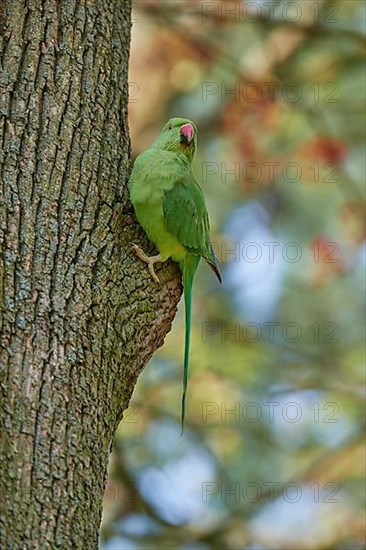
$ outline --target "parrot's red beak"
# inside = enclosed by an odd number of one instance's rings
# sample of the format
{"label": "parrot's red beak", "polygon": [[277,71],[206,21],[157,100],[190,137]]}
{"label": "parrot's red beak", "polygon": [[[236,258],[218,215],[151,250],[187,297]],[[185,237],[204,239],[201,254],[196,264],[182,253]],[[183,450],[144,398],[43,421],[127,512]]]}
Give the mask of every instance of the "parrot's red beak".
{"label": "parrot's red beak", "polygon": [[194,137],[194,129],[192,125],[188,123],[181,126],[180,131],[180,142],[185,144],[186,145],[190,145]]}

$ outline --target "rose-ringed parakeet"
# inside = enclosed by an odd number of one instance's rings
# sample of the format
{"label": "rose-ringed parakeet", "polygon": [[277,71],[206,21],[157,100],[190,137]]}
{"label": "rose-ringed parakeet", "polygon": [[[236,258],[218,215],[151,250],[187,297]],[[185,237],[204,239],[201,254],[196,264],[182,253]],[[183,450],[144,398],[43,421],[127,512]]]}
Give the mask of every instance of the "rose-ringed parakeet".
{"label": "rose-ringed parakeet", "polygon": [[197,129],[194,123],[184,118],[171,118],[164,126],[160,134],[151,147],[136,158],[129,182],[130,196],[138,220],[150,239],[155,245],[160,254],[149,257],[136,244],[132,245],[138,257],[147,264],[151,275],[155,282],[160,283],[154,271],[154,264],[171,258],[178,263],[182,272],[185,303],[185,345],[183,387],[181,421],[182,433],[184,428],[185,408],[188,378],[192,292],[193,279],[201,257],[206,260],[221,282],[221,277],[217,259],[210,242],[209,231],[209,221],[203,193],[192,172],[191,166],[197,147]]}

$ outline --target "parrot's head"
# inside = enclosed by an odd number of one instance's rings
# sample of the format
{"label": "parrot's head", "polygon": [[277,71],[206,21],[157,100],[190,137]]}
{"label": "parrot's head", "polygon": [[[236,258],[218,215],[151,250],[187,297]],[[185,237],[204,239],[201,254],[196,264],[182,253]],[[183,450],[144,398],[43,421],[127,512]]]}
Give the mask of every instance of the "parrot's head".
{"label": "parrot's head", "polygon": [[176,117],[168,120],[168,121],[164,126],[162,131],[155,143],[155,146],[170,151],[183,153],[191,163],[194,158],[197,147],[197,126],[190,120],[178,117]]}

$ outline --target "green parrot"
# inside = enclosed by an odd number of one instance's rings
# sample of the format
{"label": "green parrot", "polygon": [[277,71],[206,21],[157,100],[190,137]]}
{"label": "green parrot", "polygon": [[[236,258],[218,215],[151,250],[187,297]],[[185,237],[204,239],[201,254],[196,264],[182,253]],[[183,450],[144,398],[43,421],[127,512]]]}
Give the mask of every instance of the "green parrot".
{"label": "green parrot", "polygon": [[147,265],[152,278],[158,284],[159,280],[154,270],[154,265],[159,262],[163,262],[170,258],[177,262],[182,272],[185,304],[185,341],[181,428],[183,434],[184,425],[189,362],[192,293],[193,280],[201,257],[205,259],[221,283],[221,278],[218,262],[210,242],[209,229],[209,221],[203,193],[192,172],[191,165],[197,149],[197,127],[191,120],[176,117],[169,119],[151,147],[136,158],[129,182],[130,196],[138,221],[158,250],[158,255],[148,257],[137,244],[132,244],[135,254]]}

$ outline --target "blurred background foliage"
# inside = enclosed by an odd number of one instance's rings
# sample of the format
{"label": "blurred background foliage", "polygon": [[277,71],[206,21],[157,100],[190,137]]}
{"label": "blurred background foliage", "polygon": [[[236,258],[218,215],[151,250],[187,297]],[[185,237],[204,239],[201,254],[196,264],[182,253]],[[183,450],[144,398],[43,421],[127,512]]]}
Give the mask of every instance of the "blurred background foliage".
{"label": "blurred background foliage", "polygon": [[191,117],[199,127],[199,152],[193,168],[207,198],[214,245],[222,264],[224,282],[221,288],[205,265],[200,266],[195,286],[187,428],[179,438],[184,322],[182,303],[169,337],[140,377],[131,405],[117,431],[105,499],[101,546],[104,550],[151,549],[359,549],[365,546],[364,437],[364,280],[365,256],[364,195],[364,104],[365,82],[364,59],[365,3],[360,0],[246,1],[148,1],[134,2],[130,79],[130,127],[134,157],[149,146],[169,116]]}

